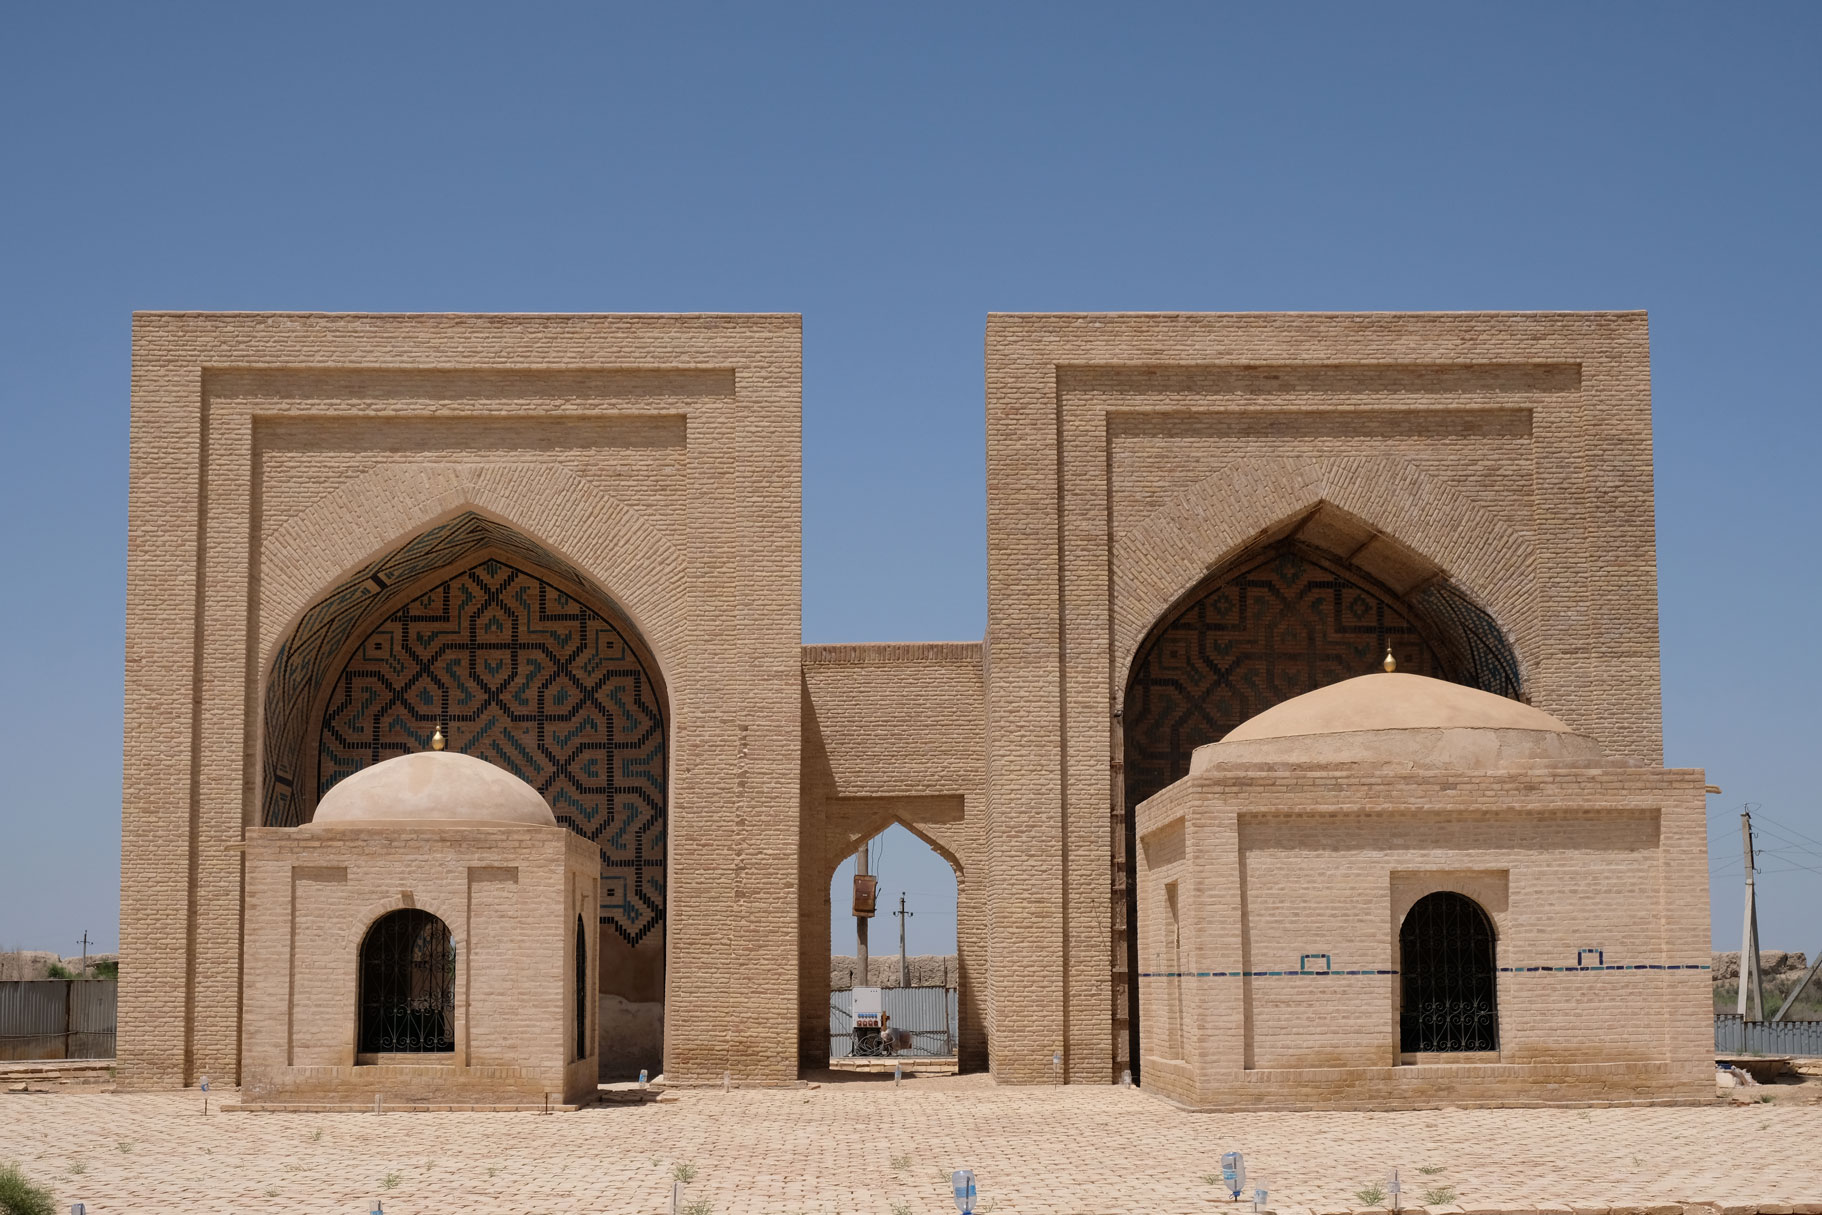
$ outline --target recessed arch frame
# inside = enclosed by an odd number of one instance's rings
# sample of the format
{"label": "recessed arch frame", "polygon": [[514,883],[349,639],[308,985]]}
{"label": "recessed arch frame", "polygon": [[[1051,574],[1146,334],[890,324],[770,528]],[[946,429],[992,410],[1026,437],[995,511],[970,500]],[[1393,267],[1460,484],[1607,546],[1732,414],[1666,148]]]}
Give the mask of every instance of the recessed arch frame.
{"label": "recessed arch frame", "polygon": [[[1128,903],[1126,923],[1137,926],[1131,884],[1135,796],[1127,794],[1135,757],[1126,754],[1135,668],[1170,625],[1254,560],[1265,557],[1325,509],[1339,512],[1365,534],[1390,541],[1436,569],[1428,586],[1458,618],[1437,623],[1434,610],[1407,610],[1412,631],[1433,644],[1439,623],[1489,630],[1510,677],[1495,691],[1522,696],[1529,686],[1526,653],[1537,635],[1531,539],[1451,486],[1408,462],[1353,458],[1308,461],[1251,461],[1227,465],[1174,495],[1137,527],[1114,539],[1116,577],[1110,625],[1110,691],[1114,697],[1124,832],[1113,843],[1116,887]],[[1127,1021],[1129,1059],[1136,1076],[1141,1052],[1135,964],[1119,954],[1123,934],[1116,932],[1115,972],[1127,976],[1114,1017]],[[1402,594],[1351,568],[1348,553],[1329,553],[1331,568],[1360,583],[1382,602],[1407,603],[1417,588]]]}
{"label": "recessed arch frame", "polygon": [[382,618],[381,607],[402,602],[409,588],[377,588],[366,583],[367,574],[403,549],[467,516],[493,533],[484,539],[529,551],[533,564],[557,574],[593,602],[611,606],[610,618],[623,617],[665,691],[667,725],[684,667],[686,569],[676,546],[649,521],[567,469],[544,465],[424,464],[405,470],[375,470],[327,494],[276,530],[264,547],[252,602],[267,605],[253,629],[259,640],[260,685],[247,720],[258,725],[249,741],[248,822],[271,823],[275,773],[288,762],[277,750],[301,748],[311,715],[320,711],[322,676],[312,673],[312,687],[283,686],[290,647],[313,628],[312,615],[339,610],[338,596],[362,600],[338,637],[314,639],[313,666],[327,669],[340,662],[363,622]]}
{"label": "recessed arch frame", "polygon": [[1123,697],[1133,661],[1159,622],[1171,615],[1217,571],[1325,505],[1335,507],[1434,563],[1452,584],[1499,622],[1511,644],[1527,687],[1539,637],[1533,538],[1450,485],[1409,462],[1361,457],[1340,457],[1312,461],[1258,460],[1231,463],[1174,494],[1140,524],[1114,539],[1117,568],[1111,614],[1111,688],[1116,698]]}

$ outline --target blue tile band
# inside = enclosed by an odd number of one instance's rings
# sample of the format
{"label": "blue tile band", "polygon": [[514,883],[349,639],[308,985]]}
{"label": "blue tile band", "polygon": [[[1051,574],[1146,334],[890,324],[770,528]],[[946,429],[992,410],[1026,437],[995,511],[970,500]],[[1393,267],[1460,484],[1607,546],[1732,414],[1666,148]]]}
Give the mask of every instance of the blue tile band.
{"label": "blue tile band", "polygon": [[[1186,972],[1139,972],[1139,978],[1269,977],[1384,976],[1394,976],[1400,973],[1397,969],[1367,969],[1314,971],[1294,969],[1275,970]],[[1497,967],[1498,973],[1569,973],[1603,971],[1709,971],[1712,965],[1704,964],[1623,964],[1576,966],[1525,966]]]}

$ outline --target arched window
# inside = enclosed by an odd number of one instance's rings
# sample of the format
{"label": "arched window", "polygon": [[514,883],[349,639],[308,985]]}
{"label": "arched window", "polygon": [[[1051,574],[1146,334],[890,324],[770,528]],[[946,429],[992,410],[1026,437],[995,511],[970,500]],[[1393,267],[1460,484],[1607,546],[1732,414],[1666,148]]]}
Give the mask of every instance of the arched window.
{"label": "arched window", "polygon": [[1413,904],[1400,929],[1401,1000],[1401,1052],[1477,1052],[1498,1050],[1496,945],[1491,920],[1477,903],[1459,893],[1443,891],[1426,895]]}
{"label": "arched window", "polygon": [[575,1027],[575,1058],[579,1060],[587,1056],[586,1042],[587,1020],[587,989],[588,975],[586,930],[582,916],[577,915],[575,934],[575,988],[574,1005]]}
{"label": "arched window", "polygon": [[366,1053],[441,1052],[453,1050],[453,1008],[455,952],[451,931],[441,919],[420,909],[408,908],[386,913],[370,927],[359,950],[359,1051]]}

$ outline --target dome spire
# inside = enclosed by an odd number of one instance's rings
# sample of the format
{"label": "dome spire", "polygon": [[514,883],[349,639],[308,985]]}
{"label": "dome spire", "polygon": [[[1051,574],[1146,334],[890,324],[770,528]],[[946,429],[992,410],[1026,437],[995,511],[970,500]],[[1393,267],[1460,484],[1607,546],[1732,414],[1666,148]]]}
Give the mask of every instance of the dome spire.
{"label": "dome spire", "polygon": [[439,726],[437,730],[430,741],[430,746],[433,751],[441,751],[445,749],[446,740]]}
{"label": "dome spire", "polygon": [[1382,665],[1385,672],[1390,673],[1395,672],[1396,668],[1396,661],[1389,646]]}

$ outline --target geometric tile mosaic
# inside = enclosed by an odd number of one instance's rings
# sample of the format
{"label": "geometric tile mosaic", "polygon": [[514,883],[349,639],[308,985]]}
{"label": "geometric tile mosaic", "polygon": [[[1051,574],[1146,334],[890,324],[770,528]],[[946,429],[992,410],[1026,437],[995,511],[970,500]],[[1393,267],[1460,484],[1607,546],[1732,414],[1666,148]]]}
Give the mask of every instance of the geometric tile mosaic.
{"label": "geometric tile mosaic", "polygon": [[449,749],[488,760],[527,781],[545,797],[561,822],[600,847],[603,880],[602,919],[634,945],[663,919],[665,888],[665,729],[648,675],[622,635],[600,615],[554,585],[491,558],[428,589],[393,612],[370,631],[336,679],[321,722],[318,799],[340,779],[385,759],[426,750],[440,727]]}
{"label": "geometric tile mosaic", "polygon": [[1380,670],[1388,648],[1395,654],[1399,671],[1470,683],[1454,659],[1457,647],[1441,645],[1412,608],[1359,573],[1345,572],[1297,545],[1285,543],[1203,590],[1155,633],[1135,664],[1122,711],[1126,804],[1131,807],[1187,774],[1194,748],[1219,739],[1251,717],[1293,697],[1348,678]]}
{"label": "geometric tile mosaic", "polygon": [[311,803],[341,778],[379,760],[425,749],[440,726],[450,748],[494,762],[531,783],[551,804],[560,822],[597,844],[602,856],[601,922],[635,945],[664,920],[666,895],[667,751],[662,692],[617,623],[573,592],[590,584],[572,567],[520,533],[477,514],[467,512],[429,530],[359,570],[310,608],[273,660],[266,699],[263,822],[288,827],[305,821],[304,781],[310,781]]}

